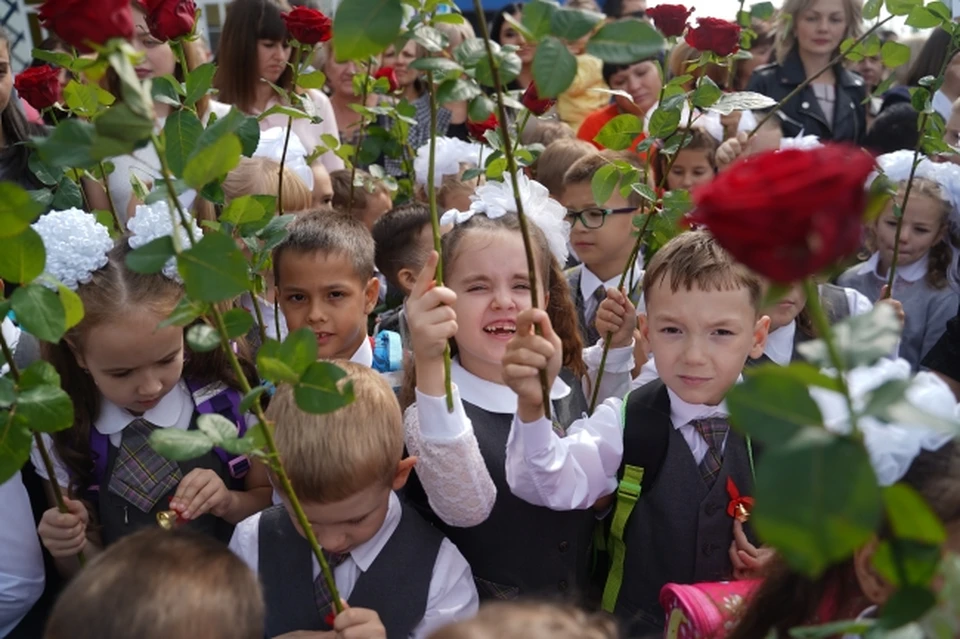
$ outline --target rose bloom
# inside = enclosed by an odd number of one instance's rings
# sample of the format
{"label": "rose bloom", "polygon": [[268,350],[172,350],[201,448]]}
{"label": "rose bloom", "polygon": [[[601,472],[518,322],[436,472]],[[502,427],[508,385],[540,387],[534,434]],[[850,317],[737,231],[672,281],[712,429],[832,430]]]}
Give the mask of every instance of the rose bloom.
{"label": "rose bloom", "polygon": [[101,45],[114,38],[129,40],[134,38],[134,23],[129,0],[46,0],[41,6],[38,12],[38,17],[43,27],[49,30],[82,53],[92,53],[91,43]]}
{"label": "rose bloom", "polygon": [[858,249],[861,240],[862,220],[867,200],[865,181],[875,166],[874,158],[852,145],[831,144],[808,150],[771,151],[742,160],[694,192],[695,209],[689,217],[690,221],[707,227],[721,245],[739,261],[756,272],[776,282],[789,283],[816,273]]}
{"label": "rose bloom", "polygon": [[646,9],[646,15],[651,19],[658,30],[666,37],[678,37],[682,35],[687,26],[687,20],[694,10],[693,8],[689,9],[682,5],[668,4],[663,4]]}
{"label": "rose bloom", "polygon": [[482,143],[486,143],[485,133],[490,130],[496,130],[499,125],[498,120],[495,114],[492,113],[487,119],[481,122],[476,122],[468,119],[466,125],[470,136]]}
{"label": "rose bloom", "polygon": [[283,13],[282,17],[291,36],[300,43],[307,45],[315,45],[319,43],[328,41],[332,35],[332,21],[320,11],[304,6],[296,6],[292,11]]}
{"label": "rose bloom", "polygon": [[388,93],[393,93],[397,91],[399,87],[399,82],[394,67],[382,67],[376,71],[373,77],[376,79],[387,78],[389,85]]}
{"label": "rose bloom", "polygon": [[735,23],[720,19],[707,17],[698,19],[698,26],[688,30],[685,39],[690,46],[702,52],[710,51],[719,56],[724,57],[736,53],[739,49],[741,28]]}
{"label": "rose bloom", "polygon": [[533,115],[540,116],[546,113],[555,104],[556,100],[549,98],[541,98],[536,87],[535,83],[531,83],[524,92],[520,101]]}
{"label": "rose bloom", "polygon": [[60,71],[49,65],[27,68],[15,78],[14,85],[20,97],[37,110],[41,110],[51,107],[62,99],[62,88],[59,81]]}
{"label": "rose bloom", "polygon": [[197,8],[193,0],[140,0],[146,12],[148,28],[153,36],[162,41],[170,41],[179,39],[192,33],[195,24]]}

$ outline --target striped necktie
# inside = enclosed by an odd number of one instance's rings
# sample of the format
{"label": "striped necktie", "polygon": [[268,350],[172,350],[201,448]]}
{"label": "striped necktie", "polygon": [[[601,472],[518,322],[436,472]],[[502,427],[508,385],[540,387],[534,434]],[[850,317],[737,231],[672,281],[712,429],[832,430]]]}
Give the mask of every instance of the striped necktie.
{"label": "striped necktie", "polygon": [[[314,591],[315,599],[322,623],[330,627],[327,623],[327,619],[334,610],[334,606],[333,597],[325,579],[322,571],[320,571],[314,581]],[[331,553],[323,550],[324,555],[329,566],[332,572],[350,556],[350,553]]]}
{"label": "striped necktie", "polygon": [[723,460],[723,443],[729,431],[729,423],[725,417],[714,417],[691,422],[708,446],[708,451],[698,466],[702,478],[709,488],[713,487],[721,468]]}

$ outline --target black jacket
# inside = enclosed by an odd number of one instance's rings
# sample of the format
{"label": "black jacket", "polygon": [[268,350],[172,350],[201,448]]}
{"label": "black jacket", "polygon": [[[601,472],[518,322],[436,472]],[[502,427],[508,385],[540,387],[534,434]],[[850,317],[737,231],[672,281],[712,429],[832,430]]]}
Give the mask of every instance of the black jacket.
{"label": "black jacket", "polygon": [[[846,141],[862,144],[866,131],[866,90],[862,77],[838,65],[834,69],[837,80],[834,121],[829,124],[812,88],[808,86],[786,103],[780,112],[785,137],[794,137],[800,134],[818,136],[821,140]],[[747,90],[763,94],[779,102],[804,81],[806,76],[798,51],[795,47],[787,56],[783,63],[775,63],[757,67],[750,79]]]}

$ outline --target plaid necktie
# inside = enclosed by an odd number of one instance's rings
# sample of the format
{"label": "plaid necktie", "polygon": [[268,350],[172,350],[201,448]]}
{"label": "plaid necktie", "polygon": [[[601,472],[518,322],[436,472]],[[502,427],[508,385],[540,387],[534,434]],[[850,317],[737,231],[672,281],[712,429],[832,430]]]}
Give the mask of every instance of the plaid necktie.
{"label": "plaid necktie", "polygon": [[708,446],[708,451],[699,465],[701,475],[708,488],[712,488],[721,469],[723,458],[723,443],[729,430],[729,423],[725,417],[715,417],[691,422]]}
{"label": "plaid necktie", "polygon": [[601,336],[596,328],[595,324],[600,305],[607,297],[605,288],[601,284],[594,292],[592,297],[596,304],[589,318],[587,318],[585,330],[587,342],[586,346],[591,346],[595,345]]}
{"label": "plaid necktie", "polygon": [[123,429],[120,447],[109,484],[108,490],[146,513],[150,512],[162,497],[177,486],[183,476],[177,463],[166,459],[152,449],[148,442],[149,436],[157,427],[139,417]]}
{"label": "plaid necktie", "polygon": [[[321,570],[314,581],[314,591],[315,599],[321,619],[325,625],[328,617],[334,610],[333,599],[332,594],[327,584],[322,571]],[[350,557],[350,553],[330,553],[323,549],[323,553],[329,566],[332,571]]]}

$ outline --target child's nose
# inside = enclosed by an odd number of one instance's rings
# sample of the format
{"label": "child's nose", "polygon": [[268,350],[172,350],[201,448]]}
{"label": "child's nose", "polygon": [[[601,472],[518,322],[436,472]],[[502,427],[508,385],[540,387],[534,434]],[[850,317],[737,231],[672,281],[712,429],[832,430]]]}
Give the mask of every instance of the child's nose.
{"label": "child's nose", "polygon": [[499,288],[494,291],[494,294],[492,304],[495,308],[509,308],[513,306],[513,297],[510,290],[505,288]]}
{"label": "child's nose", "polygon": [[155,395],[162,389],[163,384],[159,377],[147,376],[141,383],[138,390],[141,396],[147,396],[147,397]]}

